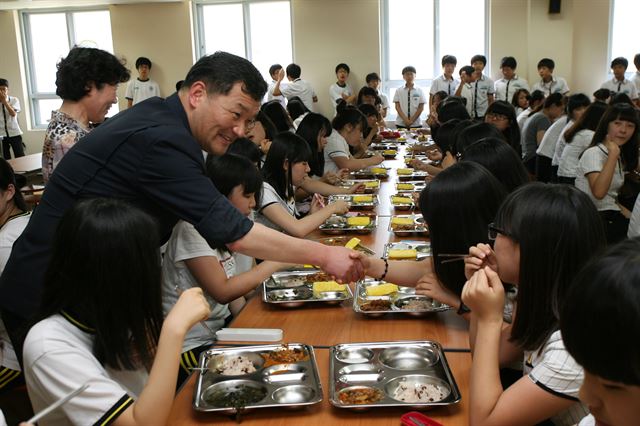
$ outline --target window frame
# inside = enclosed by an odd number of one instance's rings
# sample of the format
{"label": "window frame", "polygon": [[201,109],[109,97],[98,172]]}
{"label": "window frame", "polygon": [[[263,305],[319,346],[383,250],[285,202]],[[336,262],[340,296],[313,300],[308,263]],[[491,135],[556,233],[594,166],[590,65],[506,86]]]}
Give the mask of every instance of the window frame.
{"label": "window frame", "polygon": [[197,60],[206,55],[203,14],[202,11],[203,6],[222,4],[241,4],[243,9],[243,26],[245,58],[250,61],[253,61],[251,47],[251,30],[250,5],[257,3],[269,3],[285,1],[289,3],[289,10],[291,26],[290,30],[292,51],[291,54],[293,60],[294,56],[293,17],[291,4],[291,0],[193,0],[194,27],[195,55]]}
{"label": "window frame", "polygon": [[40,123],[37,121],[40,116],[40,106],[38,101],[43,100],[52,100],[61,99],[53,92],[44,92],[36,91],[36,79],[32,45],[30,15],[45,14],[64,13],[66,24],[68,47],[69,51],[76,44],[73,14],[80,12],[94,12],[98,11],[110,13],[109,8],[105,6],[97,6],[93,7],[71,7],[39,9],[28,9],[19,11],[20,19],[20,27],[26,75],[27,90],[28,102],[30,110],[30,120],[32,129],[47,129],[48,122]]}
{"label": "window frame", "polygon": [[[614,59],[613,54],[613,38],[614,24],[615,6],[616,0],[611,0],[609,4],[608,34],[607,47],[607,60],[604,65],[606,70],[606,79],[610,80],[614,78],[614,75],[610,66],[611,61]],[[625,74],[625,78],[630,80],[636,72],[633,60],[635,59],[632,57],[626,59],[629,61],[629,66]]]}
{"label": "window frame", "polygon": [[[402,87],[405,82],[401,79],[390,79],[389,60],[389,39],[388,35],[389,23],[389,0],[380,0],[380,22],[382,27],[380,32],[381,36],[380,44],[381,54],[381,90],[389,98],[389,108],[387,120],[394,120],[397,114],[395,110],[392,106],[393,102],[390,89],[396,89]],[[430,88],[434,78],[441,74],[440,29],[440,2],[445,0],[433,0],[434,13],[433,32],[433,60],[434,68],[430,73],[432,77],[426,78],[415,79],[415,85],[423,89]],[[484,49],[487,60],[487,64],[485,68],[485,74],[490,74],[490,35],[488,29],[490,29],[490,4],[489,0],[482,0],[484,3],[484,23],[485,27],[484,36]],[[428,105],[426,105],[423,114],[428,113]],[[427,97],[429,93],[424,93]]]}

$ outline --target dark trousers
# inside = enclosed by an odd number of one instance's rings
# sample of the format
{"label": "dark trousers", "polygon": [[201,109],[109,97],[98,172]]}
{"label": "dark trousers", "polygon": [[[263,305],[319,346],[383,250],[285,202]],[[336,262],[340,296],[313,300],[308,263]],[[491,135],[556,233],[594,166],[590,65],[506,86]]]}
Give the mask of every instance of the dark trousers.
{"label": "dark trousers", "polygon": [[629,219],[625,218],[623,214],[620,211],[610,210],[599,211],[600,216],[604,226],[607,242],[610,245],[614,244],[626,238],[629,225]]}
{"label": "dark trousers", "polygon": [[4,137],[2,140],[2,145],[3,157],[8,160],[12,158],[11,155],[11,149],[13,149],[14,154],[16,158],[25,156],[24,146],[21,135],[10,137]]}
{"label": "dark trousers", "polygon": [[535,168],[537,179],[540,182],[549,183],[551,180],[551,163],[552,159],[545,156],[540,155],[536,155],[536,164]]}

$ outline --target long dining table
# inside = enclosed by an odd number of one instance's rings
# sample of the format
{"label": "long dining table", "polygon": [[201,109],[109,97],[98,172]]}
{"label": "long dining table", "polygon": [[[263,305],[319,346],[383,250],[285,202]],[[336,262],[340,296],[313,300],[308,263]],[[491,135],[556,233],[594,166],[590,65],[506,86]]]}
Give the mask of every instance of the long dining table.
{"label": "long dining table", "polygon": [[[297,308],[283,308],[276,305],[264,303],[260,294],[255,294],[229,326],[235,328],[274,328],[283,330],[283,343],[303,343],[313,346],[322,385],[323,399],[321,403],[295,411],[278,408],[254,409],[242,416],[242,424],[277,425],[291,424],[316,425],[399,425],[401,415],[412,410],[408,408],[377,408],[357,412],[332,406],[329,397],[329,367],[330,347],[342,343],[412,341],[437,341],[443,347],[446,358],[461,393],[461,399],[459,403],[429,410],[425,414],[444,425],[468,425],[468,404],[469,376],[471,364],[467,322],[452,310],[433,314],[419,318],[396,314],[388,314],[378,318],[373,318],[354,312],[350,300],[338,305],[313,304]],[[384,167],[389,168],[389,177],[381,182],[377,195],[379,203],[374,211],[377,215],[377,228],[367,235],[353,235],[361,240],[360,244],[369,248],[380,258],[387,243],[405,240],[427,240],[426,237],[398,237],[389,231],[389,223],[393,214],[407,214],[412,212],[394,211],[390,196],[396,193],[397,168],[406,167],[404,157],[407,152],[407,145],[400,145],[396,158],[385,160]],[[198,373],[193,373],[181,388],[175,398],[169,422],[173,425],[236,424],[236,419],[232,416],[216,413],[197,412],[193,407],[194,391]],[[260,343],[222,342],[217,341],[215,347],[253,345]],[[313,239],[321,239],[329,237],[318,230],[307,237]]]}

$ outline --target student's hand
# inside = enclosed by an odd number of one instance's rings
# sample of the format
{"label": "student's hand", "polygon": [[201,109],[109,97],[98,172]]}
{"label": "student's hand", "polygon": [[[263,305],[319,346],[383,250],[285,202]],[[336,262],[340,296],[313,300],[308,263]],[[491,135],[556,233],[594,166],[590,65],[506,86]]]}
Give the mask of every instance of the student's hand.
{"label": "student's hand", "polygon": [[272,141],[268,139],[264,139],[259,143],[260,147],[259,146],[260,150],[265,156],[267,154],[269,150],[272,143]]}
{"label": "student's hand", "polygon": [[410,118],[405,118],[407,119],[403,119],[403,121],[406,127],[410,127],[412,123],[409,119]]}
{"label": "student's hand", "polygon": [[606,147],[608,152],[608,156],[612,156],[616,158],[616,159],[619,158],[620,154],[620,146],[616,143],[615,142],[608,139],[606,139],[605,144]]}
{"label": "student's hand", "polygon": [[477,271],[466,283],[462,292],[462,302],[471,309],[473,315],[481,322],[497,324],[502,324],[505,297],[503,285],[496,272],[488,267],[486,267]]}
{"label": "student's hand", "polygon": [[350,98],[350,95],[345,92],[342,92],[341,95],[342,99],[346,101]]}
{"label": "student's hand", "polygon": [[323,264],[319,265],[321,269],[334,277],[339,282],[346,283],[358,281],[364,277],[364,268],[358,252],[344,247],[327,247],[327,254]]}
{"label": "student's hand", "polygon": [[325,207],[325,199],[321,195],[316,193],[312,197],[310,205],[310,214],[316,213]]}
{"label": "student's hand", "polygon": [[343,180],[348,179],[350,172],[351,171],[347,168],[343,168],[339,170],[338,169],[337,175],[339,179]]}
{"label": "student's hand", "polygon": [[372,160],[373,164],[377,164],[376,165],[381,163],[384,161],[384,157],[378,154],[373,156],[369,158]]}
{"label": "student's hand", "polygon": [[359,193],[364,193],[366,187],[365,184],[361,183],[359,183],[352,186],[348,189],[348,192],[352,194]]}
{"label": "student's hand", "polygon": [[285,70],[281,68],[278,73],[277,76],[277,81],[282,81],[284,79],[285,75]]}
{"label": "student's hand", "polygon": [[465,275],[468,280],[479,270],[485,267],[489,267],[494,271],[498,270],[497,260],[493,249],[487,244],[480,243],[476,246],[469,247],[469,256],[465,258]]}
{"label": "student's hand", "polygon": [[409,165],[413,168],[419,170],[426,170],[426,164],[421,161],[422,160],[416,159],[412,159],[411,161],[410,159]]}
{"label": "student's hand", "polygon": [[205,320],[209,317],[211,310],[209,304],[205,298],[202,290],[199,286],[182,291],[178,300],[165,319],[163,327],[167,326],[172,328],[175,331],[183,335],[187,333],[196,322]]}
{"label": "student's hand", "polygon": [[327,206],[331,208],[332,208],[333,213],[336,214],[340,215],[345,214],[349,211],[349,204],[346,202],[342,200],[338,200]]}
{"label": "student's hand", "polygon": [[429,160],[436,162],[440,161],[443,159],[443,155],[441,151],[438,149],[433,149],[435,150],[427,151],[427,156]]}
{"label": "student's hand", "polygon": [[2,92],[0,92],[0,103],[6,104],[8,99],[7,95]]}
{"label": "student's hand", "polygon": [[419,279],[416,285],[416,294],[423,295],[450,306],[460,306],[460,298],[451,291],[442,285],[433,272],[428,272]]}

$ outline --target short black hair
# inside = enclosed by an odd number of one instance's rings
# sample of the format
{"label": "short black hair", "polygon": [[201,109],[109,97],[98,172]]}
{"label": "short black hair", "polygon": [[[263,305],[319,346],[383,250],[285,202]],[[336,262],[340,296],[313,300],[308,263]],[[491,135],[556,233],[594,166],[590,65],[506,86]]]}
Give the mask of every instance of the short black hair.
{"label": "short black hair", "polygon": [[0,79],[0,87],[9,87],[9,83],[7,79],[1,78]]}
{"label": "short black hair", "polygon": [[[230,195],[233,189],[239,185],[243,185],[243,191],[244,195],[253,193],[258,196],[261,192],[263,182],[260,173],[249,158],[235,153],[227,153],[221,156],[211,156],[211,160],[207,162],[206,174],[211,180],[218,191],[227,198]],[[245,138],[238,138],[244,140],[244,144],[256,145],[252,142]],[[230,148],[236,144],[238,139],[231,144]]]}
{"label": "short black hair", "polygon": [[481,62],[486,66],[487,61],[486,56],[479,54],[472,56],[470,63],[473,64],[473,63],[478,61]]}
{"label": "short black hair", "polygon": [[552,59],[548,58],[543,58],[538,62],[537,67],[537,69],[539,69],[543,67],[550,68],[548,69],[553,70],[555,67],[555,63]]}
{"label": "short black hair", "polygon": [[[295,189],[292,183],[292,164],[303,162],[309,162],[312,158],[312,154],[308,144],[302,137],[290,132],[281,132],[273,139],[272,144],[267,154],[262,170],[264,181],[270,184],[282,199],[288,201],[293,199],[295,194]],[[288,170],[284,170],[283,166],[287,161],[289,165]]]}
{"label": "short black hair", "polygon": [[232,89],[236,83],[242,83],[242,91],[253,99],[259,101],[263,98],[267,90],[267,84],[262,77],[260,73],[252,63],[241,57],[225,52],[217,52],[211,55],[204,56],[195,63],[188,72],[183,83],[183,87],[191,87],[195,82],[200,81],[206,85],[208,94],[218,94],[227,95]]}
{"label": "short black hair", "polygon": [[640,53],[634,55],[634,65],[638,68],[640,68]]}
{"label": "short black hair", "polygon": [[474,74],[475,70],[471,65],[467,65],[462,67],[459,70],[459,75],[461,75],[463,71],[464,72],[468,75]]}
{"label": "short black hair", "polygon": [[495,137],[504,140],[504,138],[500,131],[493,125],[485,122],[477,122],[465,128],[458,134],[453,148],[456,155],[463,155],[466,148],[481,139],[489,137]]}
{"label": "short black hair", "polygon": [[274,125],[278,132],[282,132],[289,131],[293,126],[292,121],[286,109],[282,105],[279,100],[274,99],[261,105],[260,110],[266,114]]}
{"label": "short black hair", "polygon": [[175,85],[176,91],[180,91],[181,88],[184,82],[184,80],[181,80],[177,81]]}
{"label": "short black hair", "polygon": [[591,103],[591,102],[588,96],[582,93],[578,93],[569,96],[567,100],[566,109],[567,109],[567,113],[570,119],[573,119],[573,113],[577,108],[584,107],[588,107]]}
{"label": "short black hair", "polygon": [[379,76],[376,72],[372,72],[372,73],[367,74],[365,80],[367,84],[373,81],[378,80],[376,81],[381,81],[380,77]]}
{"label": "short black hair", "polygon": [[626,58],[622,57],[617,57],[613,59],[610,65],[611,69],[612,68],[617,65],[623,65],[625,70],[628,68],[628,61]]}
{"label": "short black hair", "polygon": [[471,118],[468,112],[463,101],[467,99],[453,96],[449,96],[439,104],[437,109],[438,117],[438,121],[443,124],[452,119],[456,119],[465,120]]}
{"label": "short black hair", "polygon": [[294,63],[290,63],[286,68],[286,75],[290,77],[295,79],[300,78],[301,74],[301,67]]}
{"label": "short black hair", "polygon": [[[253,141],[245,137],[240,137],[235,140],[228,148],[224,156],[231,154],[240,156],[246,158],[253,164],[260,165],[262,158],[262,152]],[[209,169],[209,164],[217,157],[213,155],[209,155],[207,158],[206,165],[207,169]],[[216,185],[217,189],[224,195],[228,195],[228,193],[226,194]]]}
{"label": "short black hair", "polygon": [[136,70],[137,69],[143,65],[147,65],[149,68],[150,70],[152,67],[152,63],[149,58],[145,57],[138,57],[135,63]]}
{"label": "short black hair", "polygon": [[584,130],[590,130],[594,133],[597,128],[599,123],[607,108],[607,105],[601,102],[595,102],[590,104],[580,118],[573,123],[564,133],[564,138],[567,144],[571,143],[578,132]]}
{"label": "short black hair", "polygon": [[311,150],[311,160],[309,164],[311,176],[315,176],[322,177],[324,173],[324,155],[322,151],[319,151],[318,140],[318,136],[322,131],[327,138],[332,132],[331,122],[323,115],[313,112],[309,112],[302,120],[298,126],[296,133],[306,141]]}
{"label": "short black hair", "polygon": [[402,75],[403,75],[408,72],[417,73],[415,67],[411,66],[407,66],[402,69]]}
{"label": "short black hair", "polygon": [[272,76],[277,71],[283,68],[281,64],[274,64],[270,66],[269,70],[269,74]]}
{"label": "short black hair", "polygon": [[640,259],[640,239],[632,238],[621,242],[611,247],[601,256],[588,263],[576,277],[569,289],[560,310],[560,328],[565,347],[570,354],[586,371],[604,379],[636,386],[640,386],[640,343],[638,339],[631,337],[640,335]]}
{"label": "short black hair", "polygon": [[517,67],[517,62],[515,58],[511,56],[506,56],[501,59],[501,61],[500,68],[507,67],[508,67],[515,70]]}
{"label": "short black hair", "polygon": [[593,94],[593,95],[596,100],[605,102],[611,97],[611,93],[610,89],[603,88],[596,90]]}
{"label": "short black hair", "polygon": [[[0,192],[4,192],[8,189],[9,185],[13,185],[15,192],[13,198],[13,202],[15,206],[19,209],[23,211],[27,211],[27,207],[22,193],[20,190],[20,186],[16,180],[16,176],[13,169],[9,163],[4,159],[0,157]],[[2,81],[0,81],[0,86],[2,86]]]}
{"label": "short black hair", "polygon": [[302,115],[309,112],[309,110],[299,96],[293,96],[287,101],[286,109],[290,117],[294,121]]}
{"label": "short black hair", "polygon": [[359,105],[362,103],[362,98],[365,96],[369,96],[378,97],[377,91],[374,89],[368,86],[364,86],[359,90],[358,94],[356,104]]}
{"label": "short black hair", "polygon": [[350,67],[345,63],[339,63],[335,68],[335,73],[337,74],[340,69],[344,69],[347,73],[348,75],[350,72]]}
{"label": "short black hair", "polygon": [[114,85],[128,81],[130,77],[130,73],[123,62],[110,53],[96,48],[74,47],[69,52],[66,57],[57,63],[56,82],[56,95],[65,100],[78,101],[88,94],[91,89],[92,82],[99,91],[105,84]]}
{"label": "short black hair", "polygon": [[443,67],[447,64],[450,64],[457,65],[457,59],[455,56],[451,55],[444,55],[441,60],[441,64]]}
{"label": "short black hair", "polygon": [[332,119],[332,127],[337,130],[342,130],[345,126],[350,125],[356,128],[359,124],[363,128],[367,127],[366,117],[355,107],[347,105],[344,103],[338,105],[337,112],[336,116]]}

